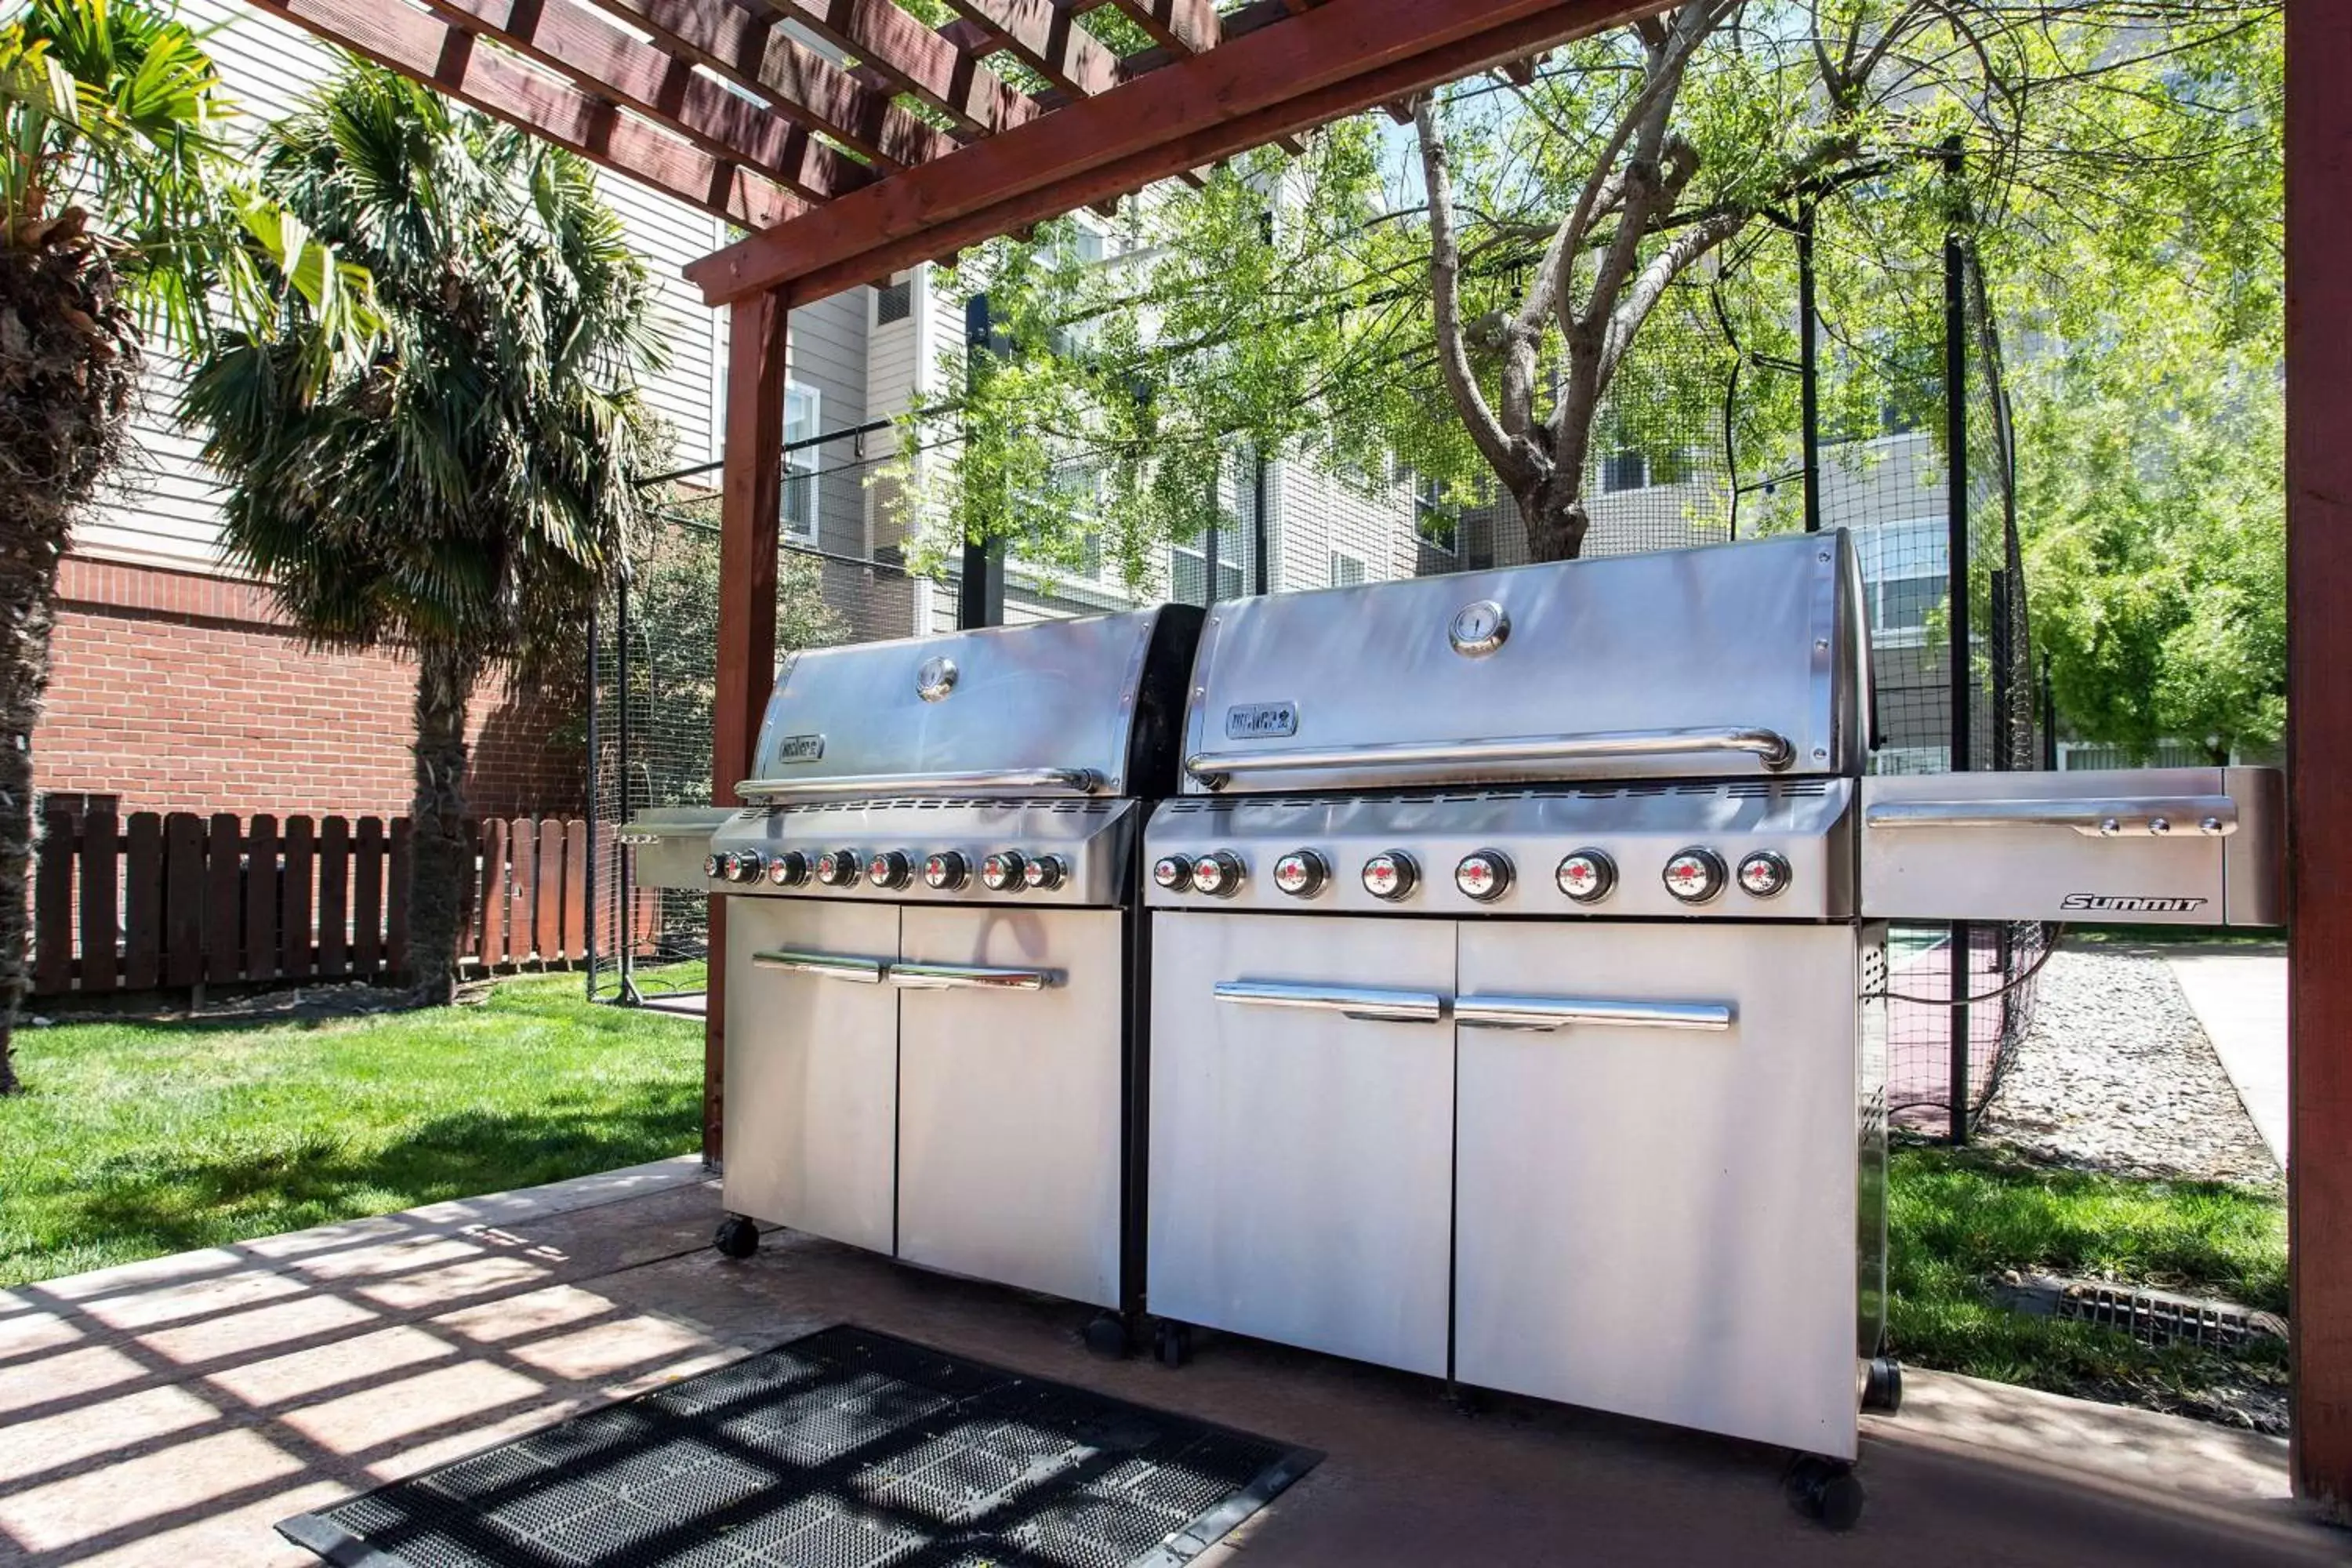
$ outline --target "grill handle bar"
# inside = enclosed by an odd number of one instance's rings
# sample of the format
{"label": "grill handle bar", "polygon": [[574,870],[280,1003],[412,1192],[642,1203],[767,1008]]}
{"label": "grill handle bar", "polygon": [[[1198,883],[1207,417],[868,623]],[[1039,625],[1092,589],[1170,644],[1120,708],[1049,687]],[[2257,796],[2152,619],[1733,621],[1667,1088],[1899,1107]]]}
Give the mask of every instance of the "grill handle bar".
{"label": "grill handle bar", "polygon": [[736,784],[737,795],[752,802],[795,797],[923,794],[955,794],[984,789],[1014,789],[1036,793],[1059,793],[1086,795],[1097,793],[1105,786],[1102,773],[1088,768],[1037,768],[924,773],[845,775],[823,778],[748,780]]}
{"label": "grill handle bar", "polygon": [[754,966],[863,984],[880,984],[888,970],[884,961],[782,949],[755,952],[751,958]]}
{"label": "grill handle bar", "polygon": [[1729,1029],[1735,1014],[1731,1006],[1720,1004],[1675,1003],[1496,994],[1461,997],[1454,1007],[1461,1026],[1496,1029],[1550,1031],[1572,1025],[1659,1028],[1718,1032]]}
{"label": "grill handle bar", "polygon": [[894,987],[917,990],[1005,990],[1033,992],[1055,984],[1057,977],[1042,971],[980,966],[940,964],[902,962],[889,966],[888,980]]}
{"label": "grill handle bar", "polygon": [[1436,1024],[1443,1019],[1447,998],[1436,993],[1269,982],[1232,981],[1216,984],[1213,994],[1217,1002],[1234,1005],[1332,1012],[1360,1021]]}
{"label": "grill handle bar", "polygon": [[1732,752],[1754,754],[1770,770],[1786,769],[1795,758],[1795,747],[1786,736],[1766,728],[1696,728],[1512,737],[1478,741],[1381,742],[1319,750],[1282,749],[1195,753],[1186,759],[1187,773],[1214,790],[1234,775],[1309,770],[1347,770],[1426,765],[1481,765],[1519,763],[1563,763]]}
{"label": "grill handle bar", "polygon": [[2088,837],[2162,837],[2176,831],[2185,837],[2227,837],[2239,827],[2238,805],[2227,795],[2074,799],[1996,799],[1880,802],[1867,806],[1865,826],[1882,829],[1968,829],[2036,826],[2066,827]]}

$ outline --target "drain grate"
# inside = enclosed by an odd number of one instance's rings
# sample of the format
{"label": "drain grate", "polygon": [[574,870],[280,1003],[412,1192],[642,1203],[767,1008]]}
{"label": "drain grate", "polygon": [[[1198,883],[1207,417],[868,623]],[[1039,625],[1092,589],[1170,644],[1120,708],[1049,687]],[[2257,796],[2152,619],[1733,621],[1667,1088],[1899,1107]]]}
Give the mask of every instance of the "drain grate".
{"label": "drain grate", "polygon": [[2008,1279],[1995,1292],[2012,1310],[2116,1329],[2150,1346],[2196,1346],[2224,1352],[2237,1352],[2255,1340],[2285,1337],[2286,1324],[2275,1316],[2233,1303],[2100,1281],[2032,1277]]}
{"label": "drain grate", "polygon": [[1310,1468],[1319,1455],[952,1356],[887,1335],[840,1326],[281,1524],[285,1537],[345,1568],[1170,1568],[1197,1554]]}

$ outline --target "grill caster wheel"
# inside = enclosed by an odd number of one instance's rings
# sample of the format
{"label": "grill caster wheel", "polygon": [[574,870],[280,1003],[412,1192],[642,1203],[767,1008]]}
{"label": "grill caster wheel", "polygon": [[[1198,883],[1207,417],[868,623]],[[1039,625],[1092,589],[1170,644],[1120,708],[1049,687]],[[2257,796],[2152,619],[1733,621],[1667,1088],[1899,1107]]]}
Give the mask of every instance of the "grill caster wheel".
{"label": "grill caster wheel", "polygon": [[1861,1405],[1862,1410],[1893,1415],[1900,1412],[1903,1395],[1902,1370],[1899,1362],[1890,1357],[1877,1357],[1869,1363]]}
{"label": "grill caster wheel", "polygon": [[1807,1455],[1799,1457],[1790,1468],[1785,1483],[1790,1505],[1800,1513],[1835,1532],[1852,1530],[1862,1515],[1866,1499],[1864,1488],[1849,1462]]}
{"label": "grill caster wheel", "polygon": [[1162,1320],[1156,1323],[1154,1332],[1154,1355],[1162,1365],[1173,1369],[1181,1367],[1189,1363],[1192,1354],[1191,1330],[1188,1324]]}
{"label": "grill caster wheel", "polygon": [[719,1254],[733,1260],[751,1258],[758,1248],[760,1237],[756,1224],[747,1216],[730,1215],[721,1221],[714,1236],[713,1246]]}
{"label": "grill caster wheel", "polygon": [[1089,1352],[1101,1359],[1117,1361],[1124,1359],[1130,1350],[1129,1327],[1125,1320],[1117,1313],[1104,1311],[1089,1321],[1084,1332],[1085,1344]]}

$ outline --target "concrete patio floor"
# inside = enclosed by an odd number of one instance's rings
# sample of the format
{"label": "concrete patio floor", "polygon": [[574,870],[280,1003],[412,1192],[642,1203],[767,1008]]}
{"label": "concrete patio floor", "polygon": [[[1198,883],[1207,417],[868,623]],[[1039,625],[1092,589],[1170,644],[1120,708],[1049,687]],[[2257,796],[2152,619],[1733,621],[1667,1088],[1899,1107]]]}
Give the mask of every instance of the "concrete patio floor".
{"label": "concrete patio floor", "polygon": [[1794,1517],[1780,1498],[1778,1452],[1594,1415],[1503,1399],[1466,1418],[1431,1381],[1245,1341],[1204,1338],[1189,1369],[1093,1361],[1077,1341],[1087,1311],[1018,1293],[924,1275],[822,1242],[772,1235],[754,1260],[730,1265],[707,1248],[719,1198],[691,1161],[674,1163],[220,1248],[0,1292],[0,1564],[296,1564],[314,1561],[273,1534],[276,1521],[833,1322],[849,1321],[1326,1451],[1322,1466],[1202,1561],[1209,1565],[1900,1563],[1905,1565],[2343,1563],[2352,1536],[2309,1523],[2287,1498],[2284,1444],[2165,1416],[1915,1372],[1902,1417],[1868,1422],[1864,1467],[1872,1502],[1854,1533],[1832,1537]]}

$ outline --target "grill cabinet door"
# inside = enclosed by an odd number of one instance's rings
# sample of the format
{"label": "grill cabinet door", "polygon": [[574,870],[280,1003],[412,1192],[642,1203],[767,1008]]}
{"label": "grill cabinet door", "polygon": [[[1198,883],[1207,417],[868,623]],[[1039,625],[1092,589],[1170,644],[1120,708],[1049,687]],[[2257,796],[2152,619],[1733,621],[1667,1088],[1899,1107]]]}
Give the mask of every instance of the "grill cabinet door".
{"label": "grill cabinet door", "polygon": [[[1455,926],[1442,921],[1161,912],[1154,916],[1148,1273],[1150,1307],[1155,1314],[1435,1375],[1446,1373],[1454,1034],[1441,1007],[1454,977]],[[1434,1021],[1385,1021],[1326,1005],[1341,990],[1360,992],[1358,1013],[1410,1012],[1424,997]],[[1220,1000],[1219,986],[1254,985],[1258,1000]]]}
{"label": "grill cabinet door", "polygon": [[915,1263],[1107,1307],[1118,1306],[1121,1199],[1122,998],[1121,916],[1114,910],[908,909],[903,915],[902,960],[893,972],[900,1012],[898,1255]]}
{"label": "grill cabinet door", "polygon": [[898,1002],[882,974],[898,952],[898,911],[895,907],[739,896],[728,901],[724,1199],[730,1210],[886,1254],[894,1241],[894,1172],[898,1065]]}
{"label": "grill cabinet door", "polygon": [[[1464,926],[1460,944],[1455,1375],[1465,1382],[1832,1455],[1852,1455],[1854,1447],[1857,1239],[1855,932],[1848,927],[1696,924],[1672,928],[1598,922]],[[1609,1003],[1727,1008],[1728,1023],[1685,1010],[1635,1022],[1548,1020]]]}

